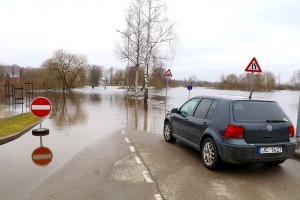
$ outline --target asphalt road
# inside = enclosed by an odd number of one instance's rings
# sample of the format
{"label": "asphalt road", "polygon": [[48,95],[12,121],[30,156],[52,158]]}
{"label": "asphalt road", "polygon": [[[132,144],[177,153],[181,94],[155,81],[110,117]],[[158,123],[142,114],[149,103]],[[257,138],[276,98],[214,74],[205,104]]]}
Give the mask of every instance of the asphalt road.
{"label": "asphalt road", "polygon": [[299,192],[300,186],[300,160],[291,158],[279,166],[270,166],[263,164],[249,164],[241,165],[227,164],[217,171],[209,171],[203,166],[199,152],[178,141],[174,144],[166,143],[161,135],[130,129],[125,129],[94,143],[82,151],[50,177],[31,193],[26,199],[35,200],[47,199],[51,200],[58,199],[71,200],[78,199],[87,200],[106,199],[113,200],[117,199],[134,200],[186,199],[277,199],[300,200]]}

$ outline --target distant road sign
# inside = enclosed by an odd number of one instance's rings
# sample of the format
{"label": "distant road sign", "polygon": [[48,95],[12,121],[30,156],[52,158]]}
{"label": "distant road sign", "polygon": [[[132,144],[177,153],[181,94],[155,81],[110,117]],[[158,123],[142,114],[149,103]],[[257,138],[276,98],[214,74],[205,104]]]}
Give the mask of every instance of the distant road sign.
{"label": "distant road sign", "polygon": [[188,85],[187,88],[188,90],[192,90],[192,85]]}
{"label": "distant road sign", "polygon": [[246,68],[245,71],[248,72],[262,72],[262,71],[255,57],[250,61],[250,62]]}
{"label": "distant road sign", "polygon": [[53,155],[50,149],[42,146],[38,148],[33,151],[32,155],[32,159],[34,163],[38,165],[43,166],[47,165],[52,161]]}
{"label": "distant road sign", "polygon": [[164,76],[166,77],[171,76],[172,78],[172,74],[170,69],[168,69],[165,74]]}
{"label": "distant road sign", "polygon": [[45,117],[50,113],[51,109],[52,108],[51,103],[47,98],[43,97],[37,97],[31,102],[30,109],[33,115],[34,115],[41,118],[44,117]]}

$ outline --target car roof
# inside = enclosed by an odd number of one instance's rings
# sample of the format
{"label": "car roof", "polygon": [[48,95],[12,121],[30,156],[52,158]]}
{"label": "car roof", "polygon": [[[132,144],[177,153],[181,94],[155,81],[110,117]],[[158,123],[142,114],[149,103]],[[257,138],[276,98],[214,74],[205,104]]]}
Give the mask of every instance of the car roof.
{"label": "car roof", "polygon": [[248,100],[263,101],[267,101],[274,102],[276,101],[264,99],[258,98],[253,98],[249,99],[249,97],[243,96],[226,95],[203,95],[199,96],[192,97],[194,98],[208,98],[219,99],[223,99],[231,101],[242,100]]}

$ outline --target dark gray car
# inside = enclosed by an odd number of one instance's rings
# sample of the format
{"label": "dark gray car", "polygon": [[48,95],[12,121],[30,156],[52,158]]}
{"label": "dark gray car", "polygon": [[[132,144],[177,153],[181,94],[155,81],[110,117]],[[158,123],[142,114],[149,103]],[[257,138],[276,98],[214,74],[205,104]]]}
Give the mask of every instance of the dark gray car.
{"label": "dark gray car", "polygon": [[280,164],[293,155],[296,148],[295,130],[289,118],[281,108],[276,101],[272,101],[239,97],[218,96],[199,96],[191,99],[182,105],[179,109],[175,108],[166,116],[164,123],[164,137],[166,141],[172,143],[179,139],[194,148],[201,152],[204,165],[209,169],[215,169],[221,161],[233,163],[262,162],[267,162],[271,164]]}

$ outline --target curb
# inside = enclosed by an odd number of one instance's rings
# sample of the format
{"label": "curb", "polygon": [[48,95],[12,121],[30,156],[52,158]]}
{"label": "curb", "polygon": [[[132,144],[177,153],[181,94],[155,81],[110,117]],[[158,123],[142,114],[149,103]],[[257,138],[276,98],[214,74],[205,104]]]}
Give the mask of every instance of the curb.
{"label": "curb", "polygon": [[40,120],[40,121],[36,123],[31,126],[26,128],[19,132],[12,135],[1,138],[0,139],[0,145],[2,145],[6,143],[10,142],[20,137],[26,133],[41,122],[43,120]]}

